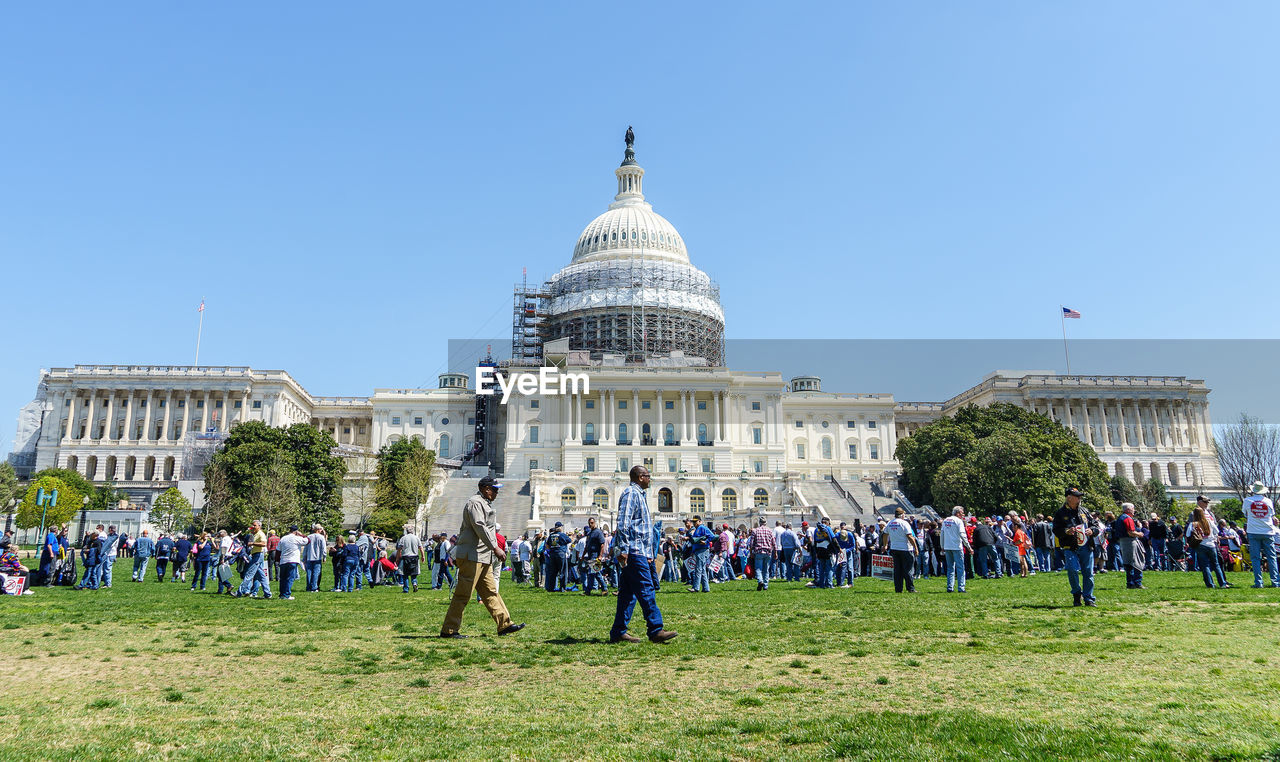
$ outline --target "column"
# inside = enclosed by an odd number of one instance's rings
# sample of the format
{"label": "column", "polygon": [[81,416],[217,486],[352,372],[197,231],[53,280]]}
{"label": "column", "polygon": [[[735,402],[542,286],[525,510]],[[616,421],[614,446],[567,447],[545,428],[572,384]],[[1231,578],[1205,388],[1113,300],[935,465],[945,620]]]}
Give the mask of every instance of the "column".
{"label": "column", "polygon": [[95,434],[95,429],[94,420],[96,413],[97,390],[92,388],[87,391],[89,391],[88,413],[86,418],[85,435],[86,436],[82,438],[93,439]]}
{"label": "column", "polygon": [[1093,446],[1093,440],[1091,422],[1088,407],[1089,400],[1086,398],[1082,400],[1082,409],[1084,421],[1084,440],[1087,445]]}
{"label": "column", "polygon": [[1180,447],[1185,448],[1189,447],[1189,434],[1187,427],[1185,412],[1185,402],[1180,400],[1174,405],[1177,429],[1177,442]]}
{"label": "column", "polygon": [[79,414],[80,398],[73,388],[68,390],[71,401],[65,432],[60,433],[60,438],[71,439],[75,439],[78,432],[77,423]]}
{"label": "column", "polygon": [[615,406],[613,395],[613,390],[609,389],[601,390],[600,399],[603,409],[601,412],[601,426],[602,430],[598,441],[605,442],[613,441],[615,439],[613,417]]}
{"label": "column", "polygon": [[174,404],[174,391],[168,390],[164,406],[163,423],[160,439],[162,441],[169,441],[171,436],[171,432],[172,412]]}
{"label": "column", "polygon": [[576,397],[575,438],[576,440],[581,441],[583,428],[583,419],[585,408],[585,404],[583,398],[583,393],[578,393]]}
{"label": "column", "polygon": [[1111,444],[1110,431],[1105,409],[1106,403],[1106,398],[1098,399],[1099,411],[1101,418],[1101,422],[1103,433],[1103,447],[1110,450]]}
{"label": "column", "polygon": [[638,398],[638,389],[632,389],[631,404],[633,408],[634,418],[633,426],[634,430],[631,434],[631,441],[639,444],[642,440],[641,435],[640,402]]}
{"label": "column", "polygon": [[721,429],[721,418],[720,414],[721,396],[721,391],[712,391],[711,407],[713,408],[713,417],[711,437],[712,441],[718,444],[723,441]]}
{"label": "column", "polygon": [[206,390],[203,401],[203,406],[201,411],[199,432],[203,433],[208,430],[208,425],[210,418],[211,393]]}
{"label": "column", "polygon": [[688,400],[689,392],[683,389],[680,393],[681,424],[679,431],[679,438],[684,445],[689,441],[688,431]]}
{"label": "column", "polygon": [[657,417],[657,429],[655,432],[655,442],[660,444],[664,442],[665,430],[663,421],[664,415],[664,409],[663,390],[657,389],[657,406],[658,410]]}
{"label": "column", "polygon": [[1071,409],[1070,400],[1067,398],[1063,398],[1063,406],[1066,422],[1066,426],[1075,432],[1075,429]]}
{"label": "column", "polygon": [[1128,426],[1124,412],[1123,399],[1117,399],[1113,401],[1118,421],[1119,444],[1123,450],[1130,446],[1130,440]]}

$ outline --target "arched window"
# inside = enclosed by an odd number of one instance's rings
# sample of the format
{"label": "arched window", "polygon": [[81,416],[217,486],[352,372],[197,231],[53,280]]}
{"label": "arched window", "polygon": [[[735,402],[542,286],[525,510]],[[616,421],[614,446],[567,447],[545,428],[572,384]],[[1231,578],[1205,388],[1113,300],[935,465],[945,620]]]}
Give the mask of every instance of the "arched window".
{"label": "arched window", "polygon": [[561,491],[561,507],[575,507],[577,504],[577,496],[574,489],[567,487]]}
{"label": "arched window", "polygon": [[1176,464],[1170,462],[1167,466],[1167,470],[1170,486],[1179,486],[1179,477]]}
{"label": "arched window", "polygon": [[437,448],[438,458],[450,458],[450,436],[447,434],[442,434]]}
{"label": "arched window", "polygon": [[66,467],[69,470],[74,471],[78,471],[78,456],[73,455],[68,457]]}
{"label": "arched window", "polygon": [[609,498],[607,489],[602,488],[596,488],[593,493],[593,498],[592,502],[594,507],[600,511],[604,511],[608,509]]}
{"label": "arched window", "polygon": [[1123,477],[1125,476],[1125,469],[1123,463],[1116,463],[1114,469],[1116,476]]}
{"label": "arched window", "polygon": [[675,442],[674,431],[674,425],[668,422],[665,426],[664,439],[665,443],[669,444]]}
{"label": "arched window", "polygon": [[721,497],[721,504],[722,510],[731,511],[736,510],[738,501],[736,491],[730,487],[723,490]]}
{"label": "arched window", "polygon": [[628,429],[626,423],[619,423],[618,428],[618,433],[617,437],[618,441],[623,442],[628,441]]}
{"label": "arched window", "polygon": [[753,503],[756,508],[762,508],[768,506],[769,498],[767,490],[763,488],[757,488],[753,494]]}
{"label": "arched window", "polygon": [[651,427],[649,423],[644,423],[641,430],[643,436],[647,437],[651,435]]}
{"label": "arched window", "polygon": [[1161,475],[1161,470],[1158,464],[1154,462],[1151,462],[1149,470],[1149,478],[1159,480]]}
{"label": "arched window", "polygon": [[595,428],[593,422],[587,422],[585,425],[585,441],[595,441]]}
{"label": "arched window", "polygon": [[[86,478],[93,480],[96,476],[98,461],[97,456],[89,456],[86,461],[86,467],[85,474]],[[165,479],[171,478],[168,474]]]}
{"label": "arched window", "polygon": [[707,441],[707,427],[705,423],[699,423],[697,431],[698,440],[701,444]]}
{"label": "arched window", "polygon": [[1194,466],[1190,463],[1185,464],[1185,474],[1188,485],[1194,485],[1196,482],[1196,476]]}
{"label": "arched window", "polygon": [[828,437],[824,437],[821,441],[821,446],[822,458],[828,460],[832,459],[832,440]]}
{"label": "arched window", "polygon": [[690,509],[699,511],[701,510],[705,510],[706,500],[704,491],[700,488],[694,488],[690,494]]}
{"label": "arched window", "polygon": [[1140,484],[1144,481],[1143,470],[1143,466],[1139,463],[1135,463],[1133,466],[1133,482]]}

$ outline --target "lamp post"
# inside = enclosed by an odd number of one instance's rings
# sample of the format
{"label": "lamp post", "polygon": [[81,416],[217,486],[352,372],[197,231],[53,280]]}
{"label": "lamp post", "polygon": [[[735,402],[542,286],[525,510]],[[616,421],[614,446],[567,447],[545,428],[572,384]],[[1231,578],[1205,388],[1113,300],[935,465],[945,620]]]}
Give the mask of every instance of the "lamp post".
{"label": "lamp post", "polygon": [[48,508],[57,506],[58,491],[55,489],[46,494],[43,489],[37,489],[37,505],[42,506],[42,512],[40,524],[39,541],[43,546],[45,535],[45,522]]}
{"label": "lamp post", "polygon": [[85,534],[85,529],[87,518],[87,508],[91,498],[87,495],[83,497],[82,506],[82,510],[80,519],[79,536],[79,542],[82,547]]}

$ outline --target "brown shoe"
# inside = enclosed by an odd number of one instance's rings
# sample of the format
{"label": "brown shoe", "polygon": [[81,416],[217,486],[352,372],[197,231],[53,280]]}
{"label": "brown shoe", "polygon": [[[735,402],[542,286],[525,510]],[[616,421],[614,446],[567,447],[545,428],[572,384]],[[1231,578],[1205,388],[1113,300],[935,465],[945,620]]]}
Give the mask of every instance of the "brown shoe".
{"label": "brown shoe", "polygon": [[623,633],[622,635],[616,638],[612,638],[608,641],[611,643],[627,642],[628,643],[639,643],[643,641],[641,639],[628,633]]}
{"label": "brown shoe", "polygon": [[664,629],[650,635],[649,636],[649,641],[656,643],[664,643],[676,638],[678,633],[672,631],[668,631]]}

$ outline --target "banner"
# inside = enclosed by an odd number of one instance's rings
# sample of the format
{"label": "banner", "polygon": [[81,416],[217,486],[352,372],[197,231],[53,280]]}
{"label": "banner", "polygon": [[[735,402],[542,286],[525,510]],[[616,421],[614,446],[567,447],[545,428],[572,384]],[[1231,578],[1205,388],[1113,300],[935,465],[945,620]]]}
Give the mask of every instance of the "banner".
{"label": "banner", "polygon": [[873,554],[871,558],[871,577],[881,579],[893,581],[893,559],[891,555],[885,555]]}

